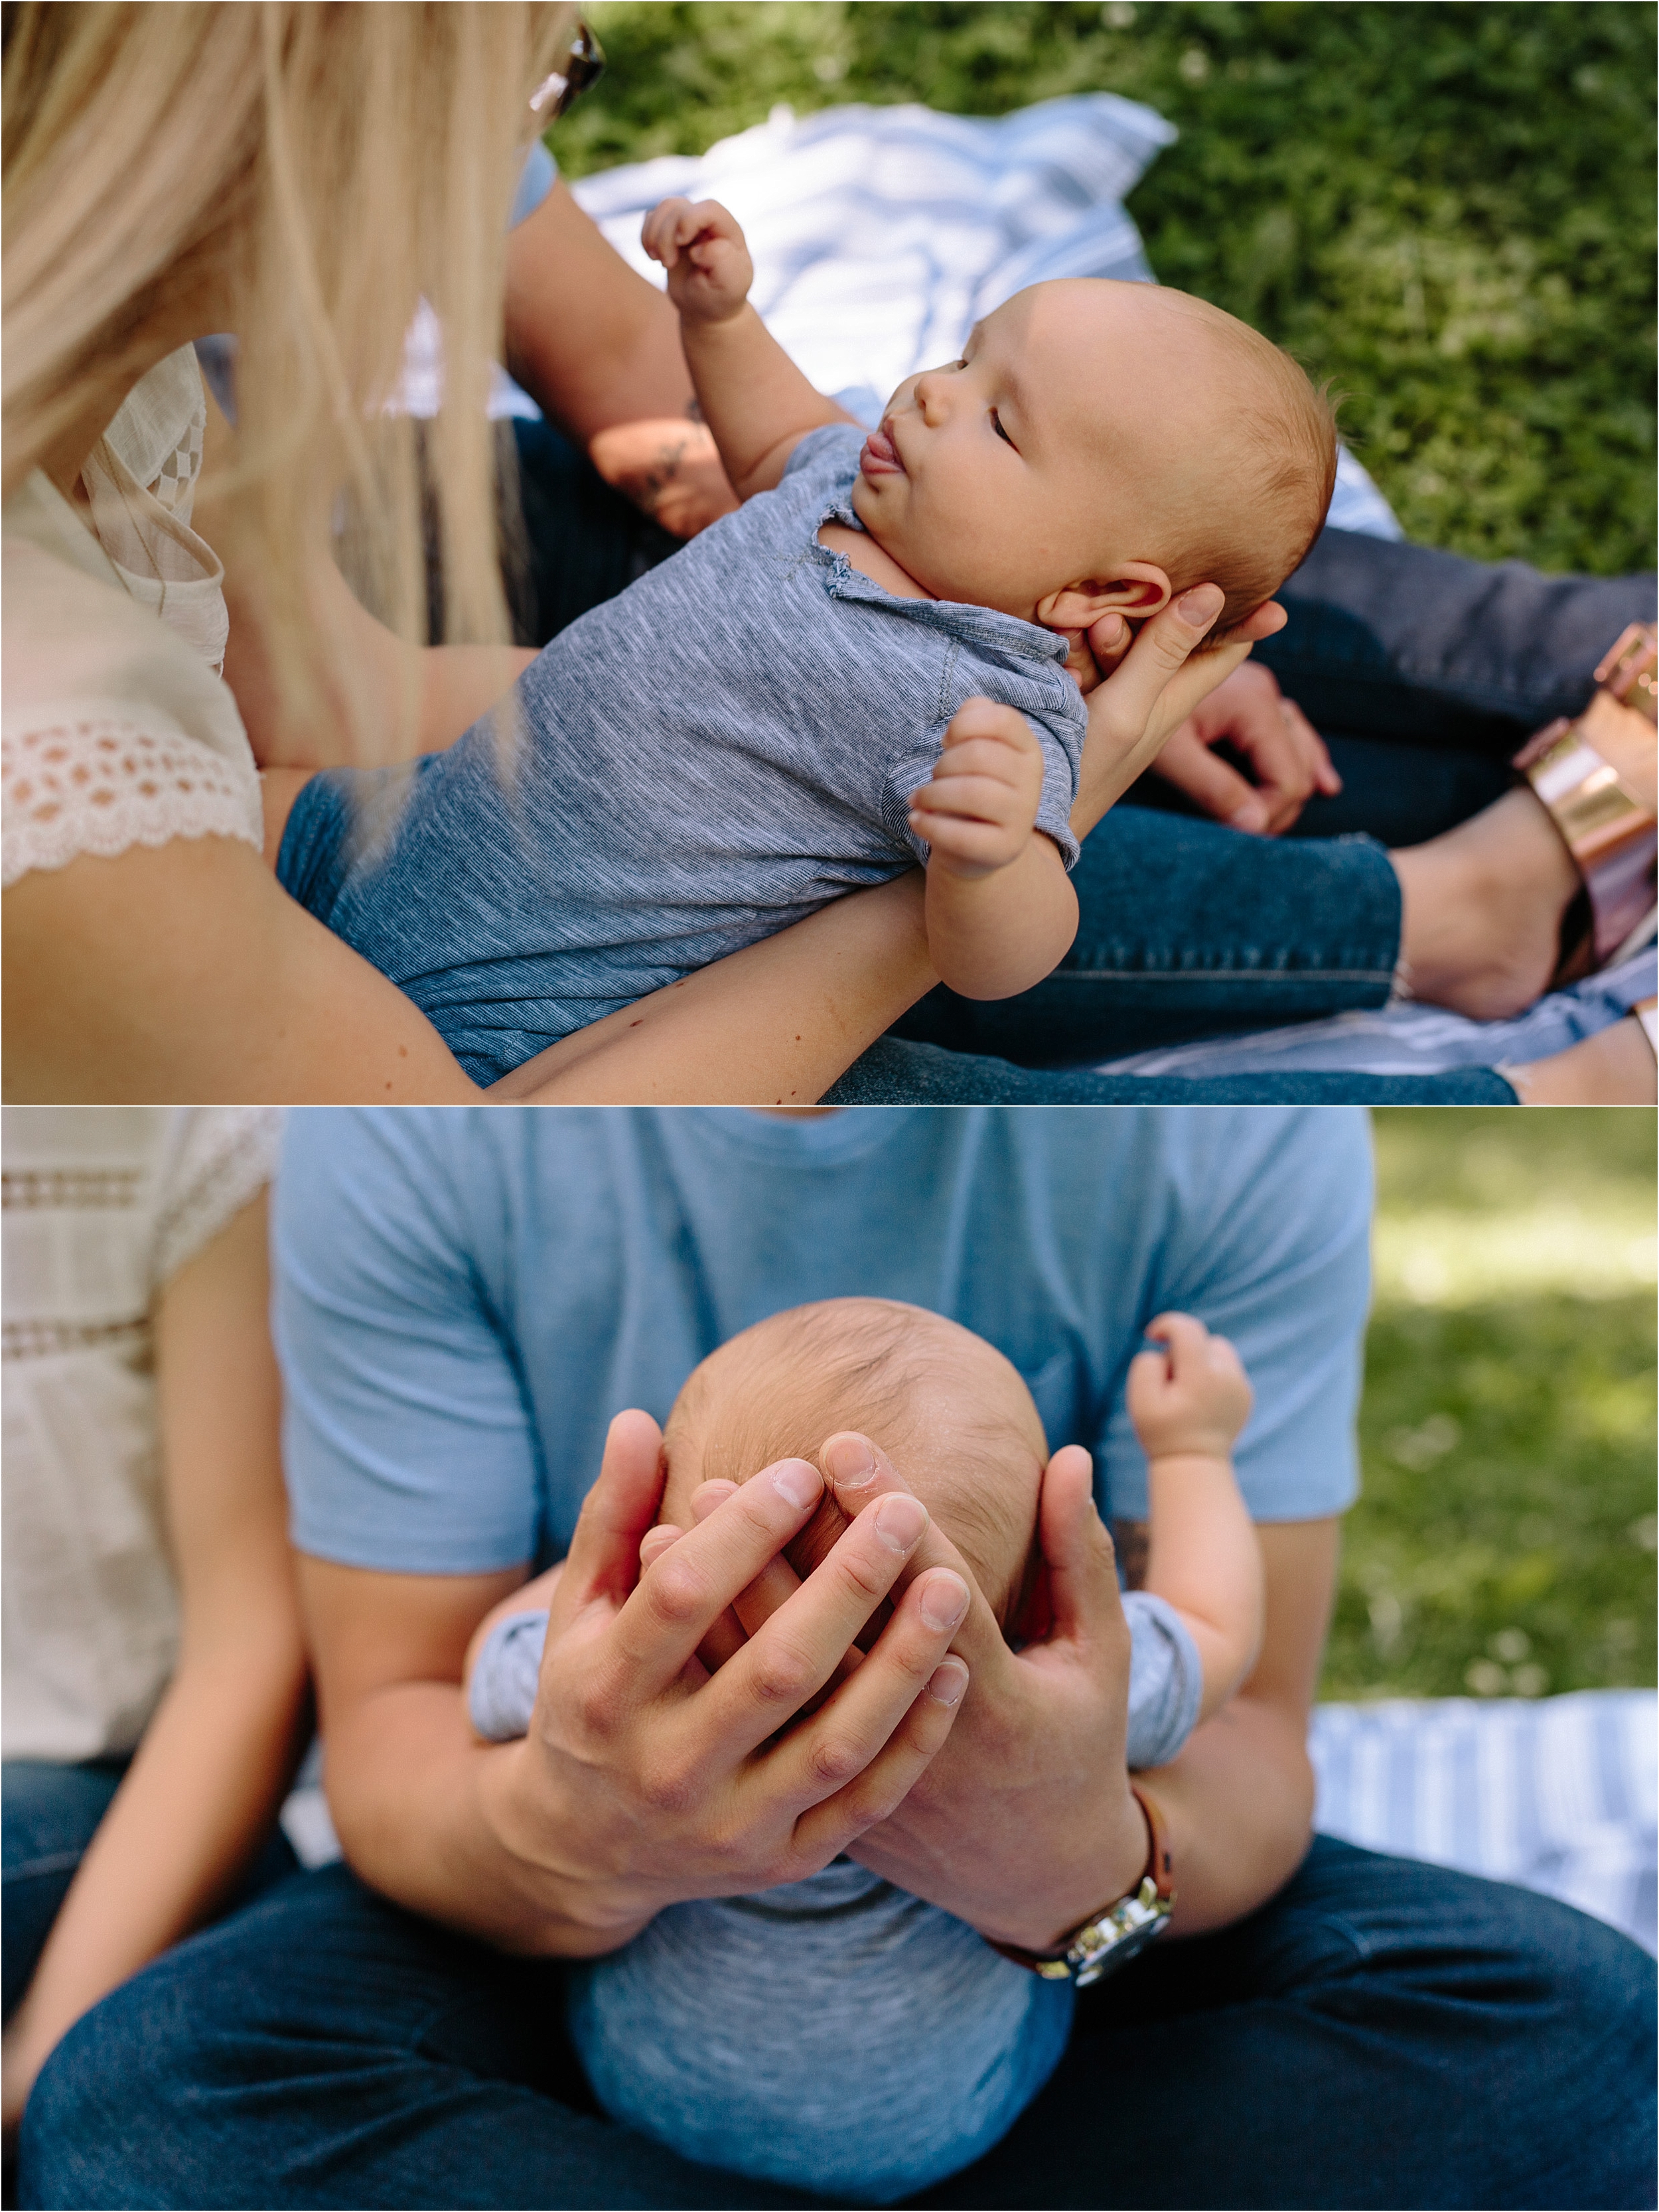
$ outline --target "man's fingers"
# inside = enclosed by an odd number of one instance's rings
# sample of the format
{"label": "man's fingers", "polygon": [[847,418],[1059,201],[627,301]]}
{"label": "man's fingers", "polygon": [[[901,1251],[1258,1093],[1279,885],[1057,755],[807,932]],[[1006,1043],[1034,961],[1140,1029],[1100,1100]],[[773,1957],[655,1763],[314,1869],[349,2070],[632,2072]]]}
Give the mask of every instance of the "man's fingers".
{"label": "man's fingers", "polygon": [[[929,1524],[925,1507],[908,1493],[885,1498],[858,1518],[802,1586],[749,1640],[697,1705],[698,1717],[726,1754],[750,1751],[775,1732],[827,1683],[849,1646],[892,1588]],[[926,1630],[937,1642],[929,1666],[945,1653],[960,1613],[939,1633],[939,1623],[927,1616],[939,1606],[924,1586],[920,1607]],[[944,1570],[932,1580],[950,1585],[950,1601],[965,1611],[969,1595],[961,1577]]]}
{"label": "man's fingers", "polygon": [[1156,773],[1192,798],[1212,818],[1250,834],[1262,834],[1269,826],[1269,809],[1262,797],[1243,776],[1212,752],[1189,720],[1173,734],[1155,762]]}
{"label": "man's fingers", "polygon": [[642,1577],[609,1631],[617,1678],[612,1691],[618,1698],[638,1702],[657,1697],[678,1675],[721,1616],[773,1557],[805,1527],[823,1495],[818,1471],[802,1460],[785,1460],[754,1476],[726,1498],[707,1520],[682,1536]]}
{"label": "man's fingers", "polygon": [[661,1432],[653,1419],[643,1411],[629,1410],[617,1414],[610,1425],[598,1480],[583,1502],[555,1601],[556,1618],[571,1618],[601,1592],[620,1606],[635,1585],[640,1541],[654,1521],[662,1491]]}
{"label": "man's fingers", "polygon": [[939,1664],[880,1751],[854,1778],[802,1815],[794,1826],[797,1849],[810,1858],[826,1863],[864,1832],[893,1814],[947,1739],[969,1686],[969,1668],[960,1658],[950,1654]]}
{"label": "man's fingers", "polygon": [[[857,1673],[842,1684],[810,1721],[793,1730],[767,1762],[767,1788],[805,1809],[842,1790],[866,1771],[921,1696],[948,1656],[950,1638],[969,1604],[966,1584],[948,1570],[939,1569],[920,1579],[907,1593]],[[968,1665],[958,1657],[940,1687],[947,1692],[964,1688]],[[871,1810],[871,1820],[884,1815]]]}
{"label": "man's fingers", "polygon": [[1315,786],[1323,795],[1336,796],[1343,788],[1342,780],[1334,765],[1326,743],[1303,713],[1296,701],[1284,699],[1281,703],[1288,726],[1300,739],[1310,762]]}
{"label": "man's fingers", "polygon": [[[935,1523],[930,1522],[902,1579],[914,1580],[932,1568],[946,1565],[965,1580],[972,1595],[969,1615],[951,1639],[951,1649],[965,1658],[982,1687],[990,1693],[1012,1660],[1000,1623],[986,1601],[967,1563]],[[909,1494],[909,1486],[881,1449],[859,1432],[836,1432],[821,1447],[817,1459],[839,1509],[850,1522],[865,1510],[872,1502],[897,1491]]]}
{"label": "man's fingers", "polygon": [[1080,1447],[1071,1446],[1054,1453],[1045,1472],[1039,1503],[1039,1539],[1048,1578],[1052,1641],[1119,1641],[1127,1692],[1129,1638],[1117,1580],[1113,1542],[1094,1504],[1091,1455]]}

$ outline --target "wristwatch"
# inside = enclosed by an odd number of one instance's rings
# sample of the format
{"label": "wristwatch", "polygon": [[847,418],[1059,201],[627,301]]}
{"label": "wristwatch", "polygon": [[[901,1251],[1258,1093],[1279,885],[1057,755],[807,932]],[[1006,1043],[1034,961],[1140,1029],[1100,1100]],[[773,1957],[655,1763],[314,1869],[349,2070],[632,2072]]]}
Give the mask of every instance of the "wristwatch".
{"label": "wristwatch", "polygon": [[1132,1783],[1131,1790],[1146,1820],[1150,1849],[1146,1869],[1137,1888],[1091,1917],[1050,1952],[1035,1952],[994,1942],[990,1948],[1044,1978],[1073,1981],[1082,1989],[1128,1962],[1160,1934],[1167,1923],[1175,1901],[1172,1863],[1163,1819],[1153,1798]]}

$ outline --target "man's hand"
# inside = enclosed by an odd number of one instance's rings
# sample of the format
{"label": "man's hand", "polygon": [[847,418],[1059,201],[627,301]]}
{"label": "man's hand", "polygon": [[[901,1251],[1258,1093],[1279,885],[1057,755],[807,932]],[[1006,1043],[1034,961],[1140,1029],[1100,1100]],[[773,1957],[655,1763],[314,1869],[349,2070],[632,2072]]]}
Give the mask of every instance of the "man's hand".
{"label": "man's hand", "polygon": [[1041,745],[1023,714],[984,697],[966,700],[949,725],[932,779],[912,796],[909,826],[931,846],[931,866],[966,881],[983,878],[1014,862],[1030,840],[1042,789],[1043,760]]}
{"label": "man's hand", "polygon": [[[713,1675],[698,1655],[738,1598],[811,1520],[823,1495],[821,1475],[804,1461],[785,1461],[754,1477],[640,1572],[641,1548],[660,1497],[659,1431],[637,1412],[613,1422],[599,1481],[586,1500],[552,1599],[538,1698],[529,1737],[489,1757],[486,1814],[531,1893],[542,1887],[558,1903],[545,1936],[520,1948],[597,1954],[615,1948],[672,1901],[761,1889],[815,1872],[895,1808],[948,1736],[969,1675],[967,1664],[946,1653],[969,1602],[967,1578],[944,1560],[911,1577],[864,1663],[837,1684],[842,1658],[913,1558],[930,1527],[925,1508],[906,1494],[858,1516],[817,1569]],[[827,1687],[830,1692],[808,1719],[790,1723]]]}
{"label": "man's hand", "polygon": [[739,504],[726,475],[712,434],[704,424],[686,417],[623,422],[599,430],[589,442],[589,456],[601,477],[672,535],[687,540]]}
{"label": "man's hand", "polygon": [[[1169,738],[1154,764],[1154,772],[1183,791],[1215,819],[1253,834],[1279,835],[1294,824],[1308,799],[1316,793],[1334,797],[1343,787],[1324,743],[1294,702],[1285,698],[1271,671],[1248,661],[1226,678]],[[1211,748],[1224,741],[1246,757],[1254,781],[1214,755]]]}
{"label": "man's hand", "polygon": [[742,230],[727,210],[714,200],[692,204],[682,198],[669,198],[650,211],[642,226],[641,242],[646,252],[666,269],[668,295],[684,323],[713,324],[732,319],[745,304],[754,272]]}
{"label": "man's hand", "polygon": [[[1129,1638],[1117,1585],[1111,1541],[1093,1505],[1089,1454],[1073,1446],[1055,1454],[1046,1473],[1038,1514],[1042,1567],[1024,1626],[1029,1640],[1014,1653],[960,1555],[936,1528],[929,1527],[906,1572],[923,1576],[947,1565],[973,1590],[968,1615],[951,1644],[972,1668],[972,1689],[951,1741],[888,1817],[848,1846],[853,1857],[999,1940],[1040,1950],[1133,1886],[1148,1856],[1145,1823],[1128,1789],[1125,1765]],[[845,1433],[828,1439],[819,1454],[840,1517],[853,1523],[907,1487],[885,1455],[866,1437]],[[787,1561],[776,1557],[737,1601],[707,1653],[716,1664],[764,1629],[799,1587]],[[653,1555],[681,1538],[679,1530],[659,1529],[647,1540]],[[846,1671],[863,1672],[857,1650],[847,1654]]]}

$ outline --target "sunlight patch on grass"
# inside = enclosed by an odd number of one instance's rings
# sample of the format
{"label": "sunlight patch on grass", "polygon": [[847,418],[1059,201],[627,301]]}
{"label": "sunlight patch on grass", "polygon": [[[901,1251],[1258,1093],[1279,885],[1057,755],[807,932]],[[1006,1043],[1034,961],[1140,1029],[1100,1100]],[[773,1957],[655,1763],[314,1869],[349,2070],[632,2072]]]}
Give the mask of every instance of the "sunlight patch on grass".
{"label": "sunlight patch on grass", "polygon": [[1659,1282],[1659,1254],[1653,1227],[1622,1210],[1595,1210],[1571,1203],[1544,1200],[1504,1214],[1482,1216],[1447,1210],[1431,1210],[1377,1220],[1373,1242],[1375,1296],[1379,1307],[1392,1304],[1455,1308],[1557,1291],[1590,1299],[1621,1297]]}

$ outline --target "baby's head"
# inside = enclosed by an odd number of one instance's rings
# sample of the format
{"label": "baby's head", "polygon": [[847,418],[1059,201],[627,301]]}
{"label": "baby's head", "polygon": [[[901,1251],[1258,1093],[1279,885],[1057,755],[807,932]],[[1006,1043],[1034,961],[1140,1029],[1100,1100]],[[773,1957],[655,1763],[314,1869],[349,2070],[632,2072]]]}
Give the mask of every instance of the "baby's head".
{"label": "baby's head", "polygon": [[[689,1528],[692,1492],[711,1479],[741,1483],[784,1457],[816,1460],[824,1440],[842,1430],[858,1431],[885,1450],[965,1560],[1005,1629],[1019,1616],[1032,1560],[1038,1495],[1048,1453],[1042,1423],[1018,1371],[991,1346],[959,1325],[923,1310],[890,1301],[852,1297],[799,1307],[775,1316],[731,1340],[698,1365],[680,1392],[664,1432],[666,1477],[660,1515],[664,1522]],[[828,1498],[787,1554],[799,1572],[811,1571],[828,1550],[842,1524]]]}
{"label": "baby's head", "polygon": [[1323,521],[1335,477],[1335,430],[1331,409],[1291,358],[1243,323],[1201,300],[1152,284],[1076,278],[1042,283],[1018,294],[975,326],[962,361],[906,380],[866,446],[853,507],[875,541],[935,596],[994,607],[1060,630],[1081,629],[1110,609],[1139,621],[1200,580],[1219,584],[1227,596],[1211,641],[1267,599],[1301,562]]}

